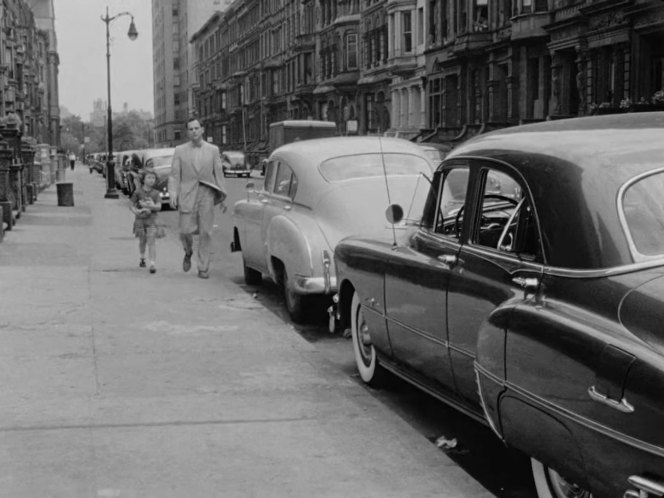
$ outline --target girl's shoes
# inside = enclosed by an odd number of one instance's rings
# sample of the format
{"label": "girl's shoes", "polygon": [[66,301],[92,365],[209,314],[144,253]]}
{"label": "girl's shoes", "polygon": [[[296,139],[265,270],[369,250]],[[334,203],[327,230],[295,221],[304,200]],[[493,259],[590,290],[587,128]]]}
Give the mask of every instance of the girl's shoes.
{"label": "girl's shoes", "polygon": [[146,267],[146,263],[144,258],[140,258],[139,265],[140,268],[144,268]]}

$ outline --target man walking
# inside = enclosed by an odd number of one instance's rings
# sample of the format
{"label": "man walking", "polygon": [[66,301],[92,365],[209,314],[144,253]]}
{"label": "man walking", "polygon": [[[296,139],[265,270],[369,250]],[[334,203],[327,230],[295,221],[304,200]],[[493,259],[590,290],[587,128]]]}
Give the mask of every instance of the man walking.
{"label": "man walking", "polygon": [[73,172],[75,166],[76,156],[73,152],[70,152],[68,158],[70,162],[70,168]]}
{"label": "man walking", "polygon": [[175,148],[168,184],[171,208],[179,210],[179,231],[185,254],[183,262],[183,269],[186,273],[191,267],[191,257],[193,253],[193,235],[198,233],[199,237],[197,254],[198,258],[198,276],[205,279],[209,278],[211,235],[214,219],[214,206],[223,202],[226,197],[221,159],[218,148],[203,139],[204,130],[197,118],[190,118],[186,124],[189,141]]}

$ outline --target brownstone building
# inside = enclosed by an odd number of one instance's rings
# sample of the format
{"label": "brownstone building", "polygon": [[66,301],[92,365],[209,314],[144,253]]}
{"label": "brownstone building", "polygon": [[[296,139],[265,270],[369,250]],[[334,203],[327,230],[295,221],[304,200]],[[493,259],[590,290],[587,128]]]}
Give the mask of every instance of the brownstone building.
{"label": "brownstone building", "polygon": [[664,102],[664,2],[660,0],[363,0],[237,0],[213,17],[192,38],[200,82],[197,111],[221,147],[265,153],[268,124],[283,119],[322,119],[336,122],[338,134],[388,134],[412,139],[455,143],[489,130],[525,122],[591,114],[659,108]]}

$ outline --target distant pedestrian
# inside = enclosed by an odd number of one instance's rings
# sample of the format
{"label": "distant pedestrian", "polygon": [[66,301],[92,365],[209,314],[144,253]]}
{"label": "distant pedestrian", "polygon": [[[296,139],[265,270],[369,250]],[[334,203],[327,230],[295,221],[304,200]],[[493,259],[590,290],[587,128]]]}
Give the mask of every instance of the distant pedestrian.
{"label": "distant pedestrian", "polygon": [[175,148],[168,185],[171,208],[179,210],[179,225],[180,237],[185,253],[182,267],[185,272],[190,270],[193,251],[193,235],[198,233],[198,276],[205,279],[209,278],[211,235],[214,219],[214,207],[218,204],[222,204],[226,197],[222,164],[218,147],[208,143],[203,139],[204,129],[197,118],[190,118],[186,124],[189,141]]}
{"label": "distant pedestrian", "polygon": [[76,157],[74,153],[72,152],[70,152],[69,156],[68,156],[70,164],[70,168],[73,172],[75,165]]}
{"label": "distant pedestrian", "polygon": [[156,273],[156,241],[158,228],[157,221],[157,212],[161,210],[161,201],[158,191],[153,188],[157,179],[154,171],[146,170],[143,177],[143,183],[139,187],[132,195],[130,208],[135,217],[133,228],[134,235],[139,239],[139,250],[140,256],[139,267],[146,267],[145,254],[147,245],[149,261],[149,273]]}

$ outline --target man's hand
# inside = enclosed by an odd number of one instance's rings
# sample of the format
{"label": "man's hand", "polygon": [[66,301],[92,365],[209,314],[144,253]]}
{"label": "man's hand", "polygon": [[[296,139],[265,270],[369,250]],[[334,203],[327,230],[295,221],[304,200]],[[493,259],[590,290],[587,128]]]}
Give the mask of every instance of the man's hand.
{"label": "man's hand", "polygon": [[177,196],[173,195],[170,196],[169,203],[170,207],[174,210],[178,208]]}

